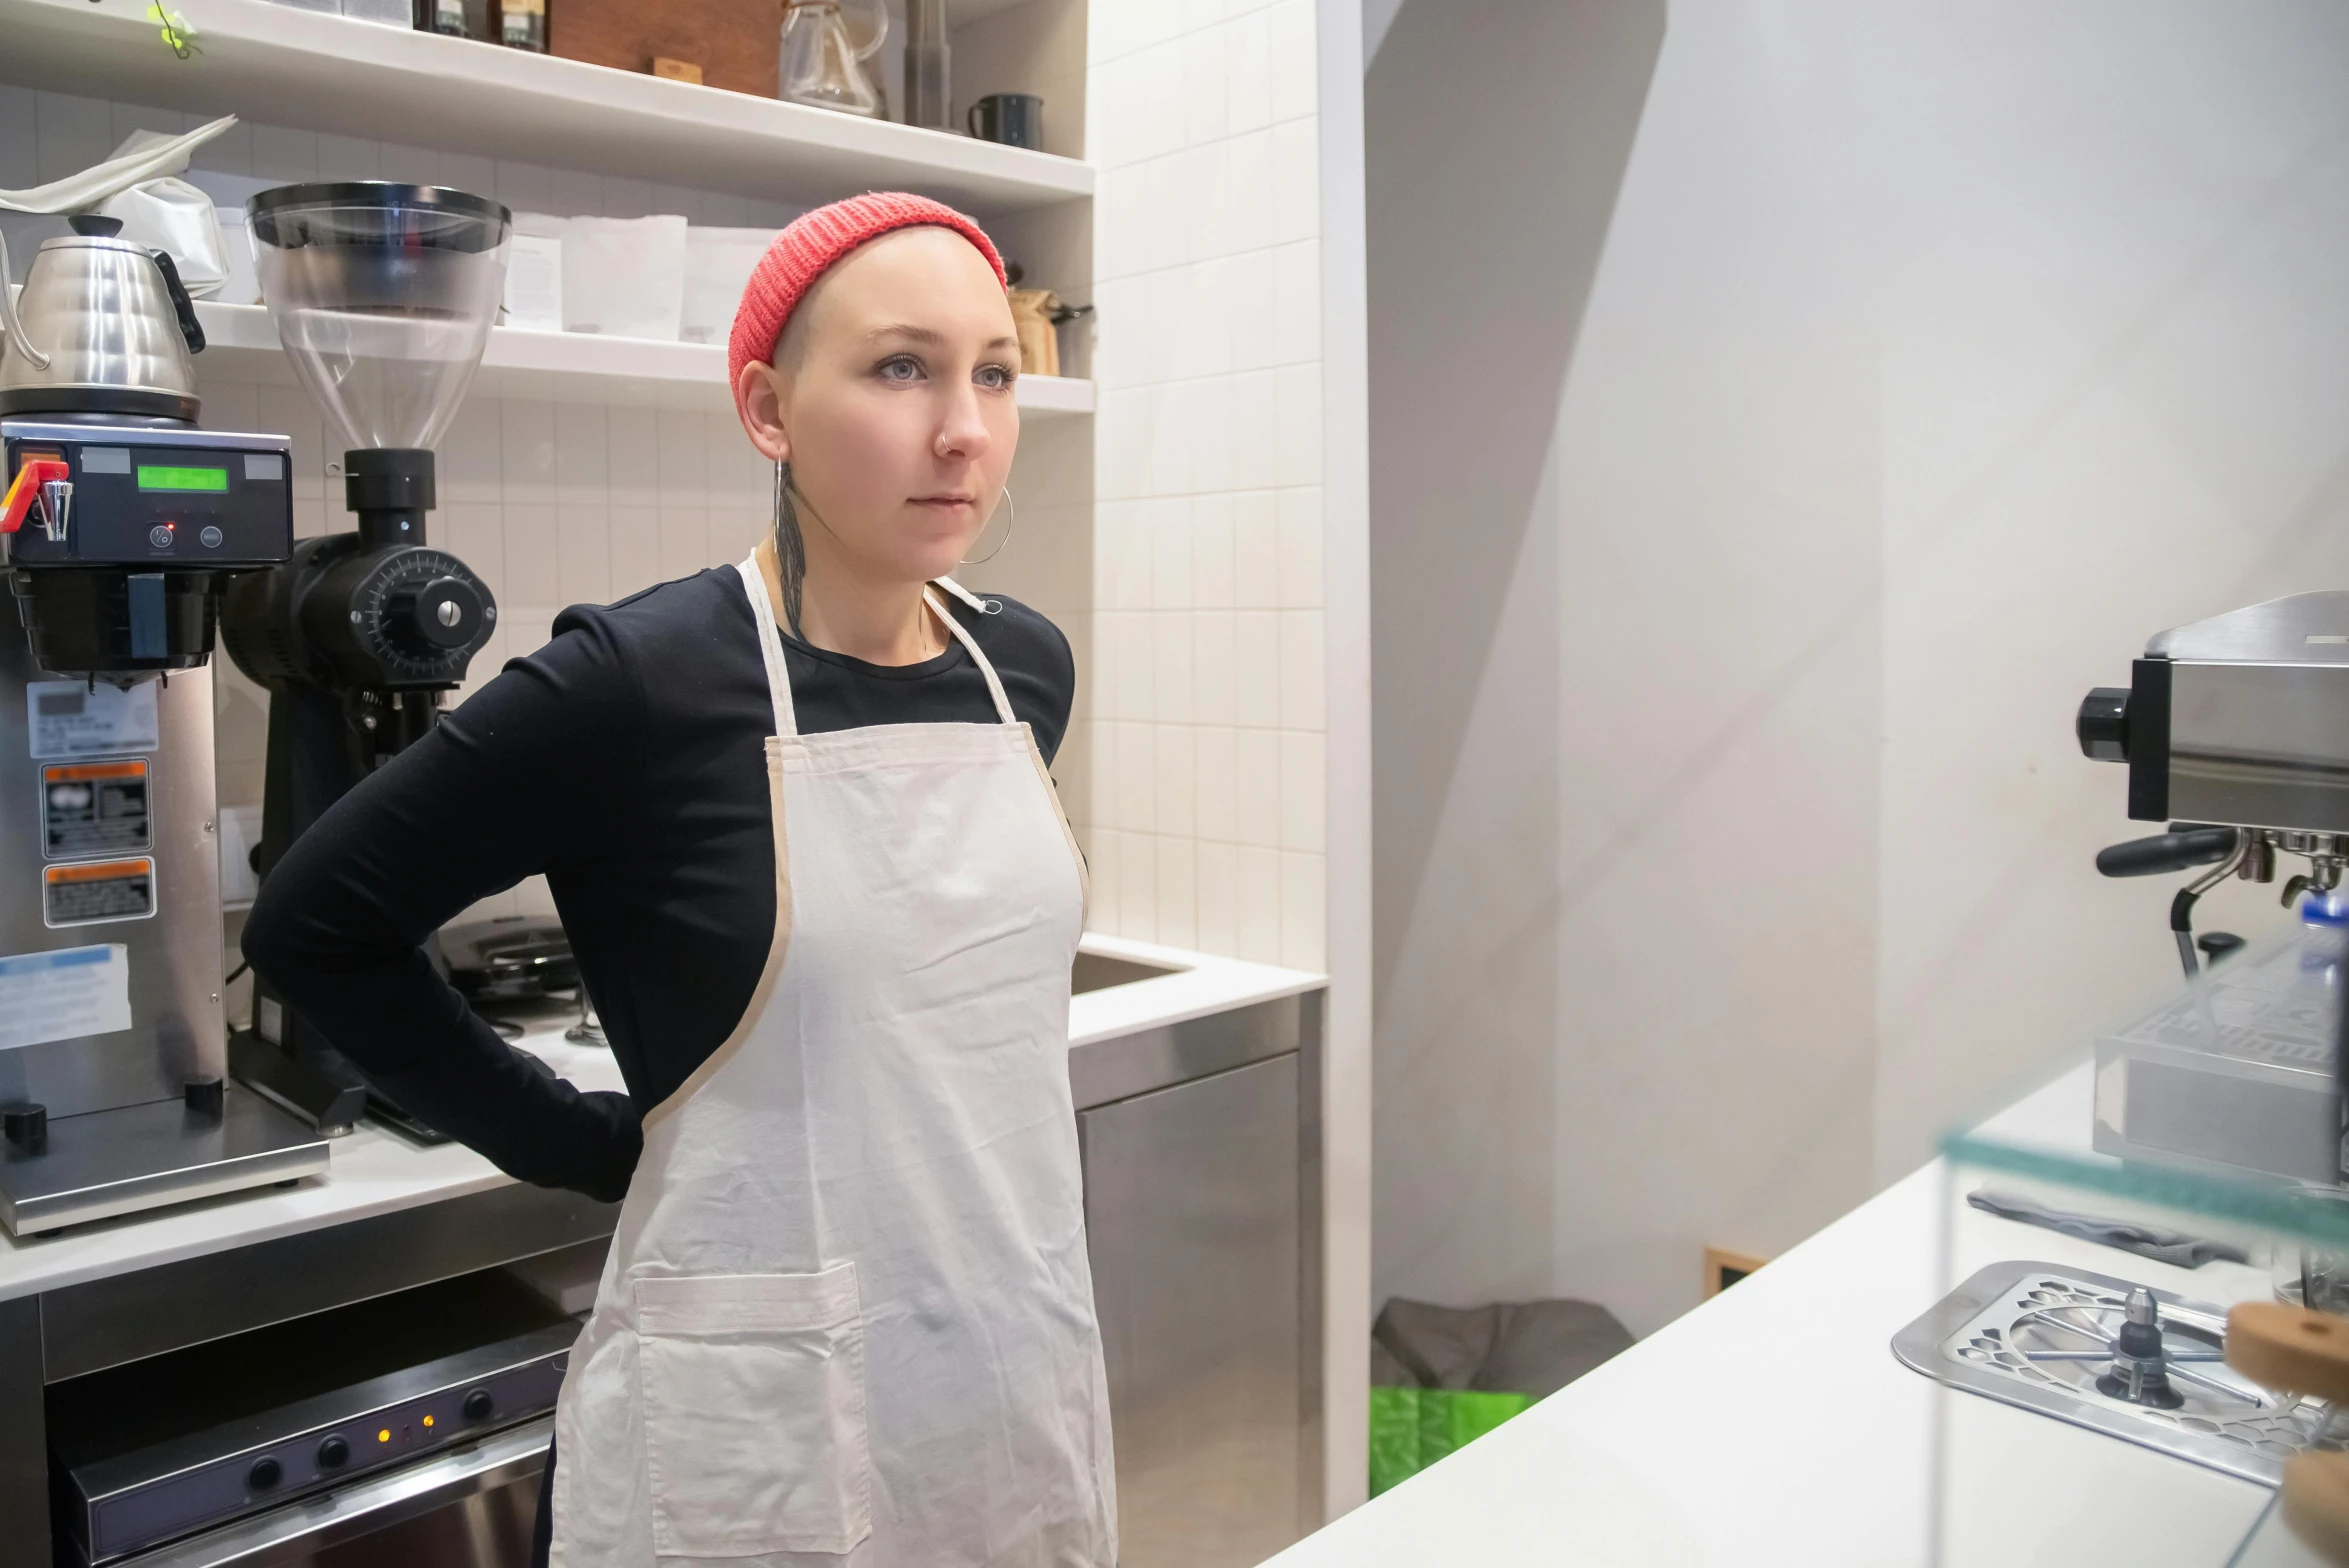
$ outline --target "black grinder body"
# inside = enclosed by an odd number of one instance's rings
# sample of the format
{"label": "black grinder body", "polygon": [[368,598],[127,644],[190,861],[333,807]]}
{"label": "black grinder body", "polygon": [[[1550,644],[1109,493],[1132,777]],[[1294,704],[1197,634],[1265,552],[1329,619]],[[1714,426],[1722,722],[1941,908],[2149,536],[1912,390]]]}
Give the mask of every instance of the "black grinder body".
{"label": "black grinder body", "polygon": [[[237,666],[270,693],[262,836],[253,863],[264,884],[292,846],[341,798],[438,722],[440,694],[459,685],[496,626],[496,605],[488,587],[457,558],[425,543],[425,516],[435,501],[432,453],[419,449],[367,449],[347,453],[344,488],[359,529],[301,542],[283,566],[236,581],[221,614],[221,641]],[[264,979],[256,975],[252,1030],[230,1042],[237,1076],[327,1131],[345,1131],[368,1107],[415,1132],[429,1133],[376,1089]]]}

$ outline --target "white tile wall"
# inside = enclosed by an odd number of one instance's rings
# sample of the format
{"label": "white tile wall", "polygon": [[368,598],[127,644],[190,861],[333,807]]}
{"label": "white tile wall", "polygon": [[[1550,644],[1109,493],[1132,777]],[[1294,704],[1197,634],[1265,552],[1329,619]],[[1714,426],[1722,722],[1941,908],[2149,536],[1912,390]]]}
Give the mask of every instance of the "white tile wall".
{"label": "white tile wall", "polygon": [[1316,86],[1312,0],[1178,5],[1162,0],[1091,0],[1088,147],[1101,172],[1095,207],[1096,542],[1093,559],[1094,781],[1086,835],[1093,863],[1097,929],[1311,969],[1324,966],[1325,795]]}

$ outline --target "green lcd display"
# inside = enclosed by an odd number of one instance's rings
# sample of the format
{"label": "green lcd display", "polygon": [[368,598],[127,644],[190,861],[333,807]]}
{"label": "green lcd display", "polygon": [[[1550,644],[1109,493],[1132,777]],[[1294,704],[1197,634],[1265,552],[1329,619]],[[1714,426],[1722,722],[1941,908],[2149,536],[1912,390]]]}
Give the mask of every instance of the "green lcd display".
{"label": "green lcd display", "polygon": [[137,469],[137,486],[142,491],[226,493],[228,487],[228,474],[226,468],[139,465]]}

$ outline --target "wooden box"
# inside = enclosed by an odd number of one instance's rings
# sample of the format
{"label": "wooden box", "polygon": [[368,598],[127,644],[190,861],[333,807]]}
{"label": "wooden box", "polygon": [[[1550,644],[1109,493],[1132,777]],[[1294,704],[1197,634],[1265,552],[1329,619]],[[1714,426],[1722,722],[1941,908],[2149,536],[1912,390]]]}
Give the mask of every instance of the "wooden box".
{"label": "wooden box", "polygon": [[660,0],[656,5],[637,0],[548,0],[549,51],[557,56],[648,74],[657,56],[699,65],[707,86],[772,98],[778,87],[778,52],[782,15],[780,0]]}

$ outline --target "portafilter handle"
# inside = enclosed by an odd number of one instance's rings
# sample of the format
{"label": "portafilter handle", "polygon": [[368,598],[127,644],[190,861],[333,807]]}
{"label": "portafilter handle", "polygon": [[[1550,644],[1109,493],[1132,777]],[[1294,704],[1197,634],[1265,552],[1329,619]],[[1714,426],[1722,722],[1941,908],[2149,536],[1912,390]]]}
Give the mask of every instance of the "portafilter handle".
{"label": "portafilter handle", "polygon": [[2106,877],[2131,877],[2165,874],[2224,860],[2237,849],[2238,830],[2231,827],[2201,827],[2155,835],[2113,845],[2097,852],[2096,869]]}

